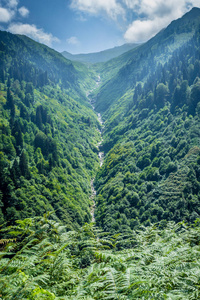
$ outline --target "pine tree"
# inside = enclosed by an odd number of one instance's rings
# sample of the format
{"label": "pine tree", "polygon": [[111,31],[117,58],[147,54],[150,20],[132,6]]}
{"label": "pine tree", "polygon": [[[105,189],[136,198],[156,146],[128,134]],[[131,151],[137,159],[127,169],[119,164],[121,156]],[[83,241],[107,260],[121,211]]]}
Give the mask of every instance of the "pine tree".
{"label": "pine tree", "polygon": [[43,127],[42,120],[42,111],[41,106],[38,106],[36,110],[36,124],[41,131]]}
{"label": "pine tree", "polygon": [[27,179],[31,178],[30,177],[30,173],[28,165],[28,158],[26,153],[24,152],[26,151],[22,151],[20,158],[19,166],[22,176],[23,176]]}
{"label": "pine tree", "polygon": [[12,180],[16,186],[17,182],[17,181],[21,175],[21,169],[20,171],[18,160],[15,158],[13,165],[10,172]]}
{"label": "pine tree", "polygon": [[12,124],[15,116],[15,108],[13,96],[11,93],[10,88],[8,88],[7,91],[7,108],[10,109],[11,115],[11,122]]}
{"label": "pine tree", "polygon": [[10,76],[9,75],[7,82],[7,88],[10,88],[11,84]]}
{"label": "pine tree", "polygon": [[16,142],[16,149],[18,156],[23,148],[23,138],[21,128],[19,123],[20,122],[16,120],[14,123],[12,130],[12,134],[15,138]]}
{"label": "pine tree", "polygon": [[4,70],[2,66],[0,69],[0,81],[3,83],[5,83],[5,79]]}

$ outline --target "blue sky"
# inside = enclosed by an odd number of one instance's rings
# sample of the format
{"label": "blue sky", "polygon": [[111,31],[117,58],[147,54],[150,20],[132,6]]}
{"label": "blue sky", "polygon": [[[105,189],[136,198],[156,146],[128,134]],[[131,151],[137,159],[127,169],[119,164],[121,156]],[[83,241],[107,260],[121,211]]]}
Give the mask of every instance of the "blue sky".
{"label": "blue sky", "polygon": [[73,53],[84,53],[95,52],[121,45],[127,42],[144,42],[153,36],[164,27],[166,27],[171,21],[180,17],[195,6],[200,8],[200,0],[100,0],[0,0],[0,29],[9,31],[13,33],[24,34],[59,51],[67,51]]}

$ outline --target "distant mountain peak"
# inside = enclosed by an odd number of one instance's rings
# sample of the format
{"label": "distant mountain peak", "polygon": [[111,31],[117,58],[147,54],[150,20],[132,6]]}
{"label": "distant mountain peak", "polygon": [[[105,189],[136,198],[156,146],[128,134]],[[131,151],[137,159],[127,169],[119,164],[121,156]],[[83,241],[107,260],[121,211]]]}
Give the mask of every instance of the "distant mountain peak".
{"label": "distant mountain peak", "polygon": [[199,15],[200,11],[200,8],[196,7],[194,7],[187,13],[192,13],[197,12]]}
{"label": "distant mountain peak", "polygon": [[83,54],[72,54],[66,51],[64,51],[61,53],[64,57],[73,61],[77,61],[87,63],[93,63],[106,62],[114,58],[123,54],[128,51],[129,51],[138,46],[138,44],[130,43],[128,43],[121,46],[116,46],[116,47],[105,50],[98,52]]}

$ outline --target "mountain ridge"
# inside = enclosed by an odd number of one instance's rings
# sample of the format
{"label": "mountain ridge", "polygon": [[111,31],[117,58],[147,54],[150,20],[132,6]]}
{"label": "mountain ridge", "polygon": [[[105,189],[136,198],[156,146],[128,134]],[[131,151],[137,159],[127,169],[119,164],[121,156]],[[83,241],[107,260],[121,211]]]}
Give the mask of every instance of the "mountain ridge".
{"label": "mountain ridge", "polygon": [[117,46],[113,48],[108,49],[97,52],[92,53],[80,54],[72,54],[66,51],[61,52],[61,53],[64,57],[73,61],[79,61],[85,63],[92,63],[92,64],[96,63],[100,63],[105,62],[126,52],[138,46],[138,44],[132,43],[128,43],[121,46]]}
{"label": "mountain ridge", "polygon": [[[105,77],[102,88],[99,89],[96,93],[96,108],[99,112],[103,112],[107,109],[114,99],[119,99],[127,90],[131,90],[135,83],[136,79],[145,67],[147,61],[156,67],[159,63],[164,64],[166,61],[175,50],[187,43],[194,33],[194,27],[200,24],[200,8],[194,8],[182,17],[172,22],[164,29],[159,32],[156,36],[152,38],[144,44],[124,54],[118,58],[109,61],[102,66],[99,71],[103,73],[106,72],[108,73]],[[143,81],[145,77],[141,74],[139,81]],[[116,68],[116,62],[119,64],[120,68]],[[117,59],[121,59],[118,63]],[[107,67],[108,63],[111,66]],[[102,98],[102,104],[100,103]]]}
{"label": "mountain ridge", "polygon": [[66,88],[68,88],[69,92],[73,90],[73,97],[86,100],[85,93],[82,92],[82,88],[80,86],[80,79],[85,85],[89,84],[89,89],[91,81],[93,85],[95,81],[94,77],[95,77],[93,73],[89,71],[85,65],[81,63],[71,61],[63,57],[60,53],[53,49],[52,49],[45,45],[39,43],[24,35],[14,35],[11,33],[4,31],[0,31],[1,37],[1,42],[6,43],[6,47],[8,47],[8,52],[10,46],[11,50],[13,46],[11,42],[13,37],[14,43],[18,44],[18,49],[17,46],[14,50],[16,56],[19,62],[24,60],[29,60],[35,66],[43,72],[47,72],[49,79],[57,83],[60,81],[62,85]]}

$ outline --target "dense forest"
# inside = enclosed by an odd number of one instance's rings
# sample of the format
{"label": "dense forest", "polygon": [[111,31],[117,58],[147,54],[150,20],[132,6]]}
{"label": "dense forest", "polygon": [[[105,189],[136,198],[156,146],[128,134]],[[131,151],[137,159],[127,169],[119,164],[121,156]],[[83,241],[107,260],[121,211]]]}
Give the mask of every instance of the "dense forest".
{"label": "dense forest", "polygon": [[[8,225],[19,219],[41,215],[48,211],[54,211],[58,219],[68,225],[71,230],[90,221],[90,181],[98,167],[97,144],[100,138],[97,130],[98,124],[97,118],[83,97],[79,102],[73,99],[70,94],[80,98],[82,93],[75,77],[82,76],[76,68],[59,54],[54,58],[56,67],[52,66],[51,51],[45,59],[41,54],[44,46],[32,42],[36,48],[32,47],[31,53],[23,39],[1,31],[1,58],[0,75],[1,83],[0,88],[1,114],[0,131],[1,129],[0,144],[1,149],[0,156],[0,187],[1,191],[0,198],[0,223]],[[60,85],[56,76],[56,70],[60,65],[65,80],[60,79]],[[46,71],[38,67],[49,66]],[[72,86],[76,83],[76,90],[72,90]],[[78,66],[84,70],[84,66]]]}
{"label": "dense forest", "polygon": [[199,138],[200,126],[200,108],[199,104],[200,94],[200,50],[199,28],[192,38],[172,54],[168,62],[163,65],[158,64],[156,69],[150,67],[151,71],[144,83],[138,82],[134,90],[133,96],[125,101],[120,99],[104,113],[107,115],[103,148],[107,154],[104,164],[96,178],[96,186],[98,191],[96,223],[107,231],[129,231],[141,224],[146,225],[159,222],[164,226],[168,220],[192,222],[199,217],[200,211],[200,142]]}
{"label": "dense forest", "polygon": [[[105,63],[87,64],[70,61],[57,52],[26,37],[0,31],[0,244],[0,299],[86,299],[198,299],[200,294],[199,284],[200,222],[200,9],[195,8],[180,19],[174,21],[149,41]],[[99,151],[104,153],[103,166],[99,164]],[[97,116],[100,112],[104,121],[102,125]],[[92,205],[95,219],[92,223]]]}

